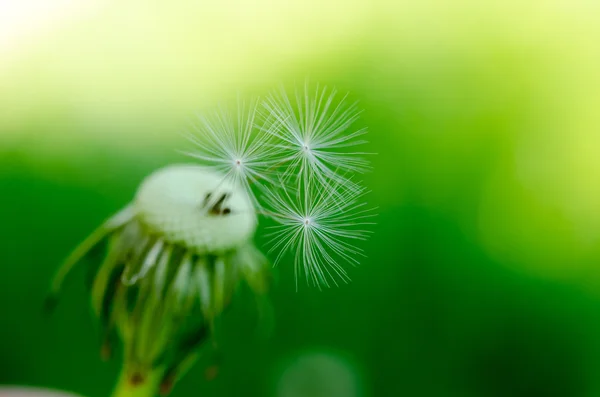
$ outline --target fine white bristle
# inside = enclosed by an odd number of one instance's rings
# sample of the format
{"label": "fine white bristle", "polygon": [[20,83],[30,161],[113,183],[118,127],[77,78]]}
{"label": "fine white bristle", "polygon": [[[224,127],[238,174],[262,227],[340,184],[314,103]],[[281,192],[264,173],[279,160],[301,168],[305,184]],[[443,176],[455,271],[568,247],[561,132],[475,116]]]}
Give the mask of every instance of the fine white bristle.
{"label": "fine white bristle", "polygon": [[293,251],[296,283],[303,272],[308,284],[320,287],[326,287],[350,280],[344,264],[357,265],[362,252],[357,243],[367,238],[374,213],[365,202],[366,189],[354,178],[370,169],[369,161],[365,157],[370,154],[357,148],[365,143],[366,129],[353,127],[360,114],[356,103],[347,104],[347,96],[338,96],[336,90],[317,86],[311,89],[307,83],[290,97],[284,89],[270,95],[261,104],[261,111],[257,110],[259,103],[254,101],[248,106],[238,100],[237,113],[232,114],[222,109],[210,118],[200,116],[201,124],[188,137],[196,148],[189,155],[199,160],[206,166],[216,169],[245,188],[254,203],[256,214],[267,215],[277,223],[273,230],[270,250],[275,256],[275,263],[281,262],[286,252]]}
{"label": "fine white bristle", "polygon": [[358,257],[364,256],[363,251],[355,245],[358,240],[365,240],[371,232],[367,228],[373,224],[372,219],[375,215],[372,209],[366,207],[367,202],[361,202],[365,194],[364,187],[359,191],[343,189],[334,196],[322,186],[316,184],[301,192],[294,192],[282,184],[279,189],[273,191],[263,198],[273,213],[273,218],[279,224],[272,227],[271,252],[278,252],[275,263],[280,262],[286,252],[290,251],[294,253],[294,262],[296,281],[303,272],[308,283],[318,287],[325,286],[338,285],[338,281],[349,282],[349,277],[342,264],[359,265]]}
{"label": "fine white bristle", "polygon": [[210,116],[198,115],[200,123],[193,126],[194,133],[187,133],[186,137],[195,145],[194,151],[185,153],[198,160],[207,167],[212,168],[224,174],[226,179],[245,188],[256,207],[261,207],[252,189],[253,184],[260,187],[259,181],[262,183],[270,181],[269,170],[272,166],[277,156],[278,148],[272,144],[272,136],[258,129],[256,124],[257,106],[258,101],[251,101],[248,106],[242,101],[238,100],[237,111],[233,114],[225,108],[220,109]]}
{"label": "fine white bristle", "polygon": [[336,90],[317,86],[312,93],[307,83],[302,91],[297,90],[293,99],[288,96],[283,88],[277,93],[270,94],[263,106],[279,126],[278,128],[270,128],[266,131],[275,137],[281,150],[286,168],[283,177],[312,175],[315,181],[326,186],[332,183],[351,185],[350,181],[341,175],[363,173],[369,169],[369,161],[363,157],[369,154],[354,147],[367,143],[362,137],[368,132],[365,128],[350,130],[360,114],[356,103],[346,104],[347,95],[338,100]]}

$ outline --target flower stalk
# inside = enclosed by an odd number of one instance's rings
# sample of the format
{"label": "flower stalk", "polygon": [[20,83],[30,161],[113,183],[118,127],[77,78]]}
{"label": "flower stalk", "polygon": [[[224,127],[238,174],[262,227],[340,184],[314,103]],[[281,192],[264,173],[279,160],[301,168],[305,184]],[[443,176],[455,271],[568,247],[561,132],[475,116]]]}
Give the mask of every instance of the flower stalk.
{"label": "flower stalk", "polygon": [[153,397],[161,393],[161,381],[163,376],[162,371],[158,370],[151,371],[143,377],[140,377],[133,371],[124,364],[112,394],[112,397]]}

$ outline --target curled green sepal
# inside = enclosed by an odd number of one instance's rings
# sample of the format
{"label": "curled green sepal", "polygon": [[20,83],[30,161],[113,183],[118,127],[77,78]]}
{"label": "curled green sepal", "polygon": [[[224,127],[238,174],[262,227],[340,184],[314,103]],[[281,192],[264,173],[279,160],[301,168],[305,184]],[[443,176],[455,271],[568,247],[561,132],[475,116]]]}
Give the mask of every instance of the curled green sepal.
{"label": "curled green sepal", "polygon": [[[77,264],[81,263],[84,258],[114,232],[119,229],[132,220],[134,213],[132,205],[126,207],[110,218],[94,231],[72,251],[59,268],[54,277],[44,304],[45,311],[52,311],[57,303],[64,284],[66,280]],[[90,272],[93,278],[95,272]]]}

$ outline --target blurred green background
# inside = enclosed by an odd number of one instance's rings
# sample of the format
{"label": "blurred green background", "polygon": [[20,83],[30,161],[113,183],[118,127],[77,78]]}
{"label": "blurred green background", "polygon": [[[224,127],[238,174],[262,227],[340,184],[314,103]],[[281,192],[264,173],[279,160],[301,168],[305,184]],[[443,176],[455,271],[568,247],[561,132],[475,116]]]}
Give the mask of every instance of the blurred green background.
{"label": "blurred green background", "polygon": [[[100,362],[97,334],[82,283],[75,282],[53,318],[44,319],[39,311],[51,276],[67,252],[103,220],[129,201],[142,177],[167,163],[189,161],[175,150],[189,148],[179,134],[196,114],[240,93],[263,95],[279,84],[310,79],[348,92],[365,109],[360,124],[368,127],[374,171],[365,177],[380,212],[374,238],[363,246],[369,257],[351,273],[353,284],[324,292],[303,288],[295,292],[292,267],[280,264],[279,281],[272,294],[277,326],[269,340],[254,337],[255,319],[245,298],[227,315],[222,335],[223,363],[218,379],[205,381],[203,360],[176,387],[173,395],[290,397],[277,389],[296,356],[315,352],[333,356],[351,375],[357,396],[572,397],[600,395],[600,43],[600,3],[589,1],[342,1],[226,1],[157,3],[140,1],[0,0],[0,364],[0,384],[36,385],[74,391],[90,397],[107,396],[117,377],[119,362]],[[329,382],[344,381],[340,374],[330,374]]]}

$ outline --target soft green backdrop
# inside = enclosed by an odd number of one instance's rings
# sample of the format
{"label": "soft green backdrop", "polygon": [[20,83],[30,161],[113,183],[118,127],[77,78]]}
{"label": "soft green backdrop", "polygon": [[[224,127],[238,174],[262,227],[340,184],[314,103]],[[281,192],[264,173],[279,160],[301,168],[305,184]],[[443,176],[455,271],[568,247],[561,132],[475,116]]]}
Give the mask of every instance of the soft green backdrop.
{"label": "soft green backdrop", "polygon": [[246,297],[227,316],[221,340],[225,358],[218,379],[206,382],[201,361],[175,389],[174,396],[281,396],[274,389],[289,361],[302,352],[333,352],[350,368],[360,386],[358,396],[516,397],[600,396],[600,26],[600,5],[585,1],[343,1],[174,2],[166,6],[142,1],[10,1],[0,2],[0,312],[0,384],[27,384],[71,390],[90,397],[107,396],[118,372],[118,361],[105,364],[99,360],[98,339],[82,284],[75,282],[53,318],[44,319],[39,312],[52,272],[71,248],[100,222],[130,200],[143,176],[170,162],[188,161],[175,150],[189,148],[179,134],[196,113],[238,94],[264,94],[281,83],[303,82],[306,77],[351,93],[365,111],[359,124],[369,126],[374,172],[365,177],[380,212],[374,238],[364,245],[369,257],[352,273],[353,284],[322,292],[303,288],[295,292],[292,268],[282,262],[272,298],[277,320],[273,336],[267,341],[254,336],[255,321]]}

